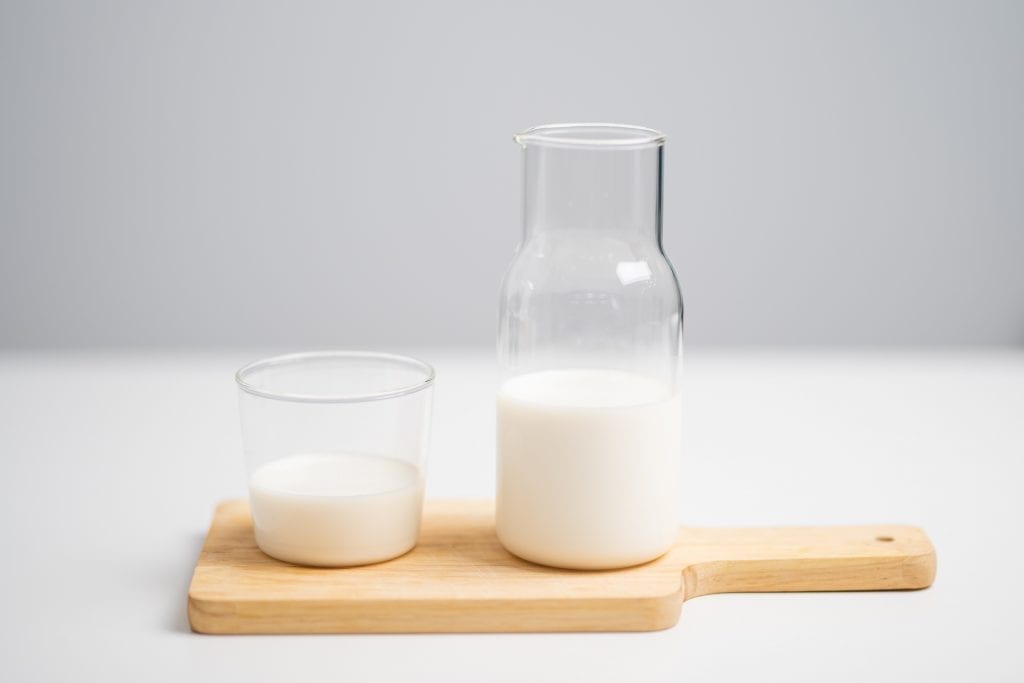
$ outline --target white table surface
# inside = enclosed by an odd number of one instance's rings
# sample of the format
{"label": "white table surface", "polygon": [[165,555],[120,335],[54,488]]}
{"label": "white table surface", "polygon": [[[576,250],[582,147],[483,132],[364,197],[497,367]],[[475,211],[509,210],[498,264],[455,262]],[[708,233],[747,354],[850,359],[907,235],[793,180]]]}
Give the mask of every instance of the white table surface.
{"label": "white table surface", "polygon": [[[685,603],[678,626],[664,632],[627,634],[292,636],[206,636],[190,633],[185,612],[187,585],[215,502],[245,493],[232,371],[255,354],[0,353],[0,451],[2,458],[3,609],[0,680],[217,681],[385,680],[470,681],[776,680],[785,681],[1024,680],[1024,601],[1016,582],[1024,571],[1021,537],[1024,446],[1024,351],[772,352],[695,350],[686,357],[686,465],[681,520],[694,525],[759,525],[900,522],[923,526],[938,547],[937,583],[926,591],[882,593],[718,595]],[[439,369],[428,496],[490,497],[493,487],[493,399],[497,374],[489,350],[434,349],[418,353]]]}

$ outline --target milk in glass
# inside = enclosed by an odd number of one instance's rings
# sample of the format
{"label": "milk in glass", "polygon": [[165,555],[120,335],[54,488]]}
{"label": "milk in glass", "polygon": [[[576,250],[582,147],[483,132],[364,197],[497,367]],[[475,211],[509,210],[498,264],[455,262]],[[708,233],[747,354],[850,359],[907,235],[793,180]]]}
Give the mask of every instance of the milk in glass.
{"label": "milk in glass", "polygon": [[272,461],[258,468],[250,477],[249,488],[255,536],[258,546],[270,556],[293,563],[318,566],[342,566],[366,564],[390,559],[411,550],[417,541],[423,496],[423,482],[419,469],[411,463],[397,459],[372,455],[328,454],[299,454]]}

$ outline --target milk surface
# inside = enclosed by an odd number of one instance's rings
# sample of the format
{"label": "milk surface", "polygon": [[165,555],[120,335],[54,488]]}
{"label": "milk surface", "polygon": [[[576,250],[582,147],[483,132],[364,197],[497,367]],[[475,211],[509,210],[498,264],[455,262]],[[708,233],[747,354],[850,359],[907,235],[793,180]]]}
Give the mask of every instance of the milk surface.
{"label": "milk surface", "polygon": [[604,569],[638,564],[659,557],[673,545],[677,530],[677,497],[682,435],[681,397],[664,383],[642,375],[608,370],[552,370],[513,377],[502,385],[497,401],[498,444],[497,536],[508,551],[527,560],[551,566],[581,569]]}
{"label": "milk surface", "polygon": [[387,457],[352,454],[299,454],[273,461],[257,469],[249,478],[250,499],[257,545],[268,555],[288,562],[318,566],[348,566],[382,561],[405,553],[415,545],[418,535],[422,505],[423,485],[419,470],[411,463]]}

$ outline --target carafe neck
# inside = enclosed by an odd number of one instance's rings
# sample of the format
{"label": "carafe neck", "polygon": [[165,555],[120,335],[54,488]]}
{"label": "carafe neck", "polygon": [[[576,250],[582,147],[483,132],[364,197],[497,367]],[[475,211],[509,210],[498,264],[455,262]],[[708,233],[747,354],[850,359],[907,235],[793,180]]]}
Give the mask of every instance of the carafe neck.
{"label": "carafe neck", "polygon": [[[516,138],[524,148],[524,234],[527,239],[538,233],[567,230],[612,233],[625,239],[652,239],[660,245],[662,200],[663,138],[655,131],[618,126],[559,126],[528,131]],[[547,129],[558,128],[554,136]]]}

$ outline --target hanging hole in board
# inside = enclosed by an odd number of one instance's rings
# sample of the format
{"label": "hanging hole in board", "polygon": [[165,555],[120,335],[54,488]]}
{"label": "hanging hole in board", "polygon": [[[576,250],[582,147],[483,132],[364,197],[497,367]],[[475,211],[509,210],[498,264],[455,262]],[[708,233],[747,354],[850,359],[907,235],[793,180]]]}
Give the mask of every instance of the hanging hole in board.
{"label": "hanging hole in board", "polygon": [[890,536],[877,536],[874,540],[881,542],[893,542],[894,538]]}

